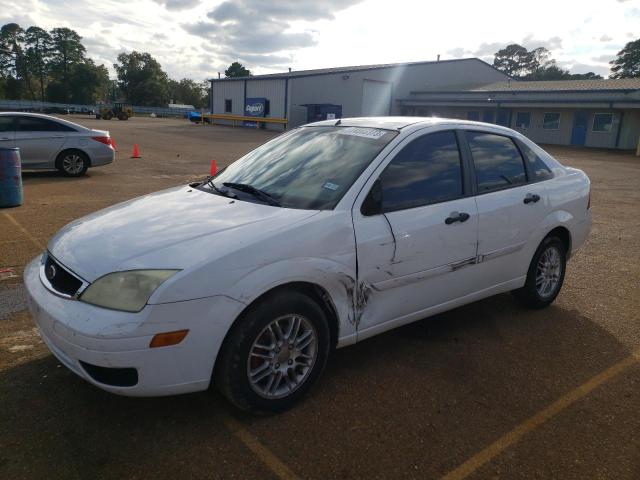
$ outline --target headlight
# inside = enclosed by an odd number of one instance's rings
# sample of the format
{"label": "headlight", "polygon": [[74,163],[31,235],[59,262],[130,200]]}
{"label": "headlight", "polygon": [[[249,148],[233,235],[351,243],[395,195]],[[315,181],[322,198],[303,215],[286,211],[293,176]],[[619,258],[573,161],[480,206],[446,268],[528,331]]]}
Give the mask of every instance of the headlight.
{"label": "headlight", "polygon": [[98,279],[85,290],[80,297],[81,301],[98,306],[110,309],[131,312],[139,312],[143,308],[154,291],[165,281],[180,270],[133,270],[110,273]]}

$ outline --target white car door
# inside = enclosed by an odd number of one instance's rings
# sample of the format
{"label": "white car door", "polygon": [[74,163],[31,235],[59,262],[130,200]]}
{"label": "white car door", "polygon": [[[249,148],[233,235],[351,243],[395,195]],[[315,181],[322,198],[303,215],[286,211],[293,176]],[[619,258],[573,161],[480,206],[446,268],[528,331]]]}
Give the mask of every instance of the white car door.
{"label": "white car door", "polygon": [[356,306],[356,319],[359,339],[416,319],[429,308],[459,297],[474,289],[464,278],[465,267],[473,264],[476,256],[478,215],[475,202],[463,173],[466,169],[459,150],[457,134],[451,129],[424,134],[419,132],[409,137],[395,150],[396,154],[378,169],[354,206],[353,216],[356,235],[358,263],[358,290]]}
{"label": "white car door", "polygon": [[0,148],[11,148],[15,146],[14,142],[15,130],[15,117],[11,116],[0,116]]}
{"label": "white car door", "polygon": [[544,182],[534,181],[544,179],[544,168],[550,174],[549,169],[542,164],[543,172],[537,172],[532,168],[527,168],[521,152],[526,146],[515,142],[511,137],[484,131],[466,131],[465,135],[473,160],[479,220],[478,229],[478,268],[474,268],[474,274],[483,279],[486,287],[500,285],[523,277],[526,273],[530,260],[539,240],[533,235],[539,228],[549,211],[549,205]]}
{"label": "white car door", "polygon": [[67,132],[63,131],[66,127],[52,120],[40,117],[30,116],[17,116],[17,128],[15,134],[14,143],[16,147],[20,148],[20,152],[22,163],[25,168],[54,168],[56,156],[64,144]]}

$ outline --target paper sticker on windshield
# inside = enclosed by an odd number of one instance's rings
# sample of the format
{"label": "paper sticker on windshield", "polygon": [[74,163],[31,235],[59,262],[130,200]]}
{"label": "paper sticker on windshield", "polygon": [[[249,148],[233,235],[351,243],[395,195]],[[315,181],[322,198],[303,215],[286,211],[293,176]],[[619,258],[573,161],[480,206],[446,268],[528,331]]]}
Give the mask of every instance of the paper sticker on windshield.
{"label": "paper sticker on windshield", "polygon": [[326,182],[323,186],[323,188],[335,191],[339,188],[339,185],[336,184],[331,182]]}
{"label": "paper sticker on windshield", "polygon": [[373,128],[353,127],[347,127],[345,128],[341,128],[338,130],[338,134],[355,136],[367,138],[372,139],[378,139],[385,135],[386,131],[378,129]]}

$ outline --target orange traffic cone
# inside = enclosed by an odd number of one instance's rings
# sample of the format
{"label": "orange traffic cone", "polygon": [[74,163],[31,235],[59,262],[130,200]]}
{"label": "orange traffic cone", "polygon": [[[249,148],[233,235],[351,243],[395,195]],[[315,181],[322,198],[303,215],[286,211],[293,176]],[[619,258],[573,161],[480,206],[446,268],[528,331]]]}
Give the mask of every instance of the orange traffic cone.
{"label": "orange traffic cone", "polygon": [[137,159],[141,158],[138,144],[134,144],[133,146],[133,150],[131,158],[136,159]]}
{"label": "orange traffic cone", "polygon": [[214,176],[216,174],[217,168],[216,161],[213,159],[212,158],[210,165],[210,176]]}

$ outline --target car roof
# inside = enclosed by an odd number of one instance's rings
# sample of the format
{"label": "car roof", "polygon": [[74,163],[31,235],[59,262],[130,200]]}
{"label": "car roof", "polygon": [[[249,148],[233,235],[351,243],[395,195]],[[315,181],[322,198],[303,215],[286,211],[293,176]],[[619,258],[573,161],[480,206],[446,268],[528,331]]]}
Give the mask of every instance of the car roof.
{"label": "car roof", "polygon": [[489,129],[513,134],[514,131],[506,127],[488,123],[457,119],[434,117],[388,116],[390,117],[359,117],[328,120],[310,123],[304,126],[340,126],[372,128],[377,128],[395,130],[400,130],[410,126],[414,129],[430,126],[447,125],[452,125],[462,127],[471,127]]}
{"label": "car roof", "polygon": [[78,128],[84,130],[92,130],[92,129],[79,124],[50,115],[36,113],[26,112],[8,112],[0,112],[0,116],[22,116],[42,118],[64,124],[71,127]]}

